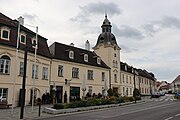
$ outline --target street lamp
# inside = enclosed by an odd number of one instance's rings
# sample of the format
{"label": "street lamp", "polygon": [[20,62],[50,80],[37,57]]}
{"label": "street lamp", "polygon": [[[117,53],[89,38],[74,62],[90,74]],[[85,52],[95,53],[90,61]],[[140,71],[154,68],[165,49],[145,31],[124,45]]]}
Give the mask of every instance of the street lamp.
{"label": "street lamp", "polygon": [[132,72],[134,76],[134,87],[133,96],[135,100],[135,104],[136,102],[136,95],[137,89],[136,91],[136,86],[135,73],[135,71],[136,73],[135,68],[132,67]]}

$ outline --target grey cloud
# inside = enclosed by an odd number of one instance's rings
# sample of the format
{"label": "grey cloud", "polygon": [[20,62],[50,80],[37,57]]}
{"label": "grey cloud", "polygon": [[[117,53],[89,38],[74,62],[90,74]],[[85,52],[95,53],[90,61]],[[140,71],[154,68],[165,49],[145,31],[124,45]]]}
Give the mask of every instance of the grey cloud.
{"label": "grey cloud", "polygon": [[125,25],[120,26],[120,27],[119,29],[117,25],[113,25],[113,30],[116,36],[120,37],[131,38],[137,39],[140,40],[144,38],[143,34],[141,33],[142,32],[137,29],[133,27]]}
{"label": "grey cloud", "polygon": [[92,14],[104,14],[106,10],[108,14],[109,13],[110,16],[112,16],[116,14],[121,14],[121,11],[117,4],[113,3],[114,2],[106,3],[99,2],[97,3],[90,3],[84,6],[79,6],[80,10],[81,9],[80,13],[76,16],[72,18],[70,18],[71,21],[84,22],[88,22],[90,21],[89,16]]}
{"label": "grey cloud", "polygon": [[129,46],[124,45],[120,45],[121,49],[122,49],[122,53],[129,53],[133,52],[138,51],[138,49],[132,48],[127,47]]}
{"label": "grey cloud", "polygon": [[166,28],[176,28],[180,29],[180,18],[169,16],[164,16],[161,20],[151,21],[150,23],[142,25],[142,27],[145,31],[146,33],[152,36],[157,32],[159,32],[161,29]]}
{"label": "grey cloud", "polygon": [[160,24],[163,26],[161,27],[171,27],[180,28],[180,19],[175,17],[165,16],[162,20],[161,22],[160,20]]}
{"label": "grey cloud", "polygon": [[29,21],[33,23],[37,21],[39,19],[37,15],[33,14],[25,13],[23,15],[24,18],[29,20]]}

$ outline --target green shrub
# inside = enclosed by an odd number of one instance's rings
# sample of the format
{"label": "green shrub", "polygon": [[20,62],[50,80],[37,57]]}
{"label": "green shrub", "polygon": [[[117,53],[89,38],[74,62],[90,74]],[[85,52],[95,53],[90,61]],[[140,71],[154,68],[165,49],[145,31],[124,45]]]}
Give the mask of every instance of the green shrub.
{"label": "green shrub", "polygon": [[117,103],[123,103],[124,102],[124,98],[122,97],[118,97],[117,99]]}
{"label": "green shrub", "polygon": [[77,107],[77,103],[75,102],[70,102],[72,103],[68,103],[67,107],[68,105],[68,108],[76,108]]}
{"label": "green shrub", "polygon": [[55,104],[54,104],[53,108],[56,109],[64,109],[64,105],[61,103],[57,103]]}

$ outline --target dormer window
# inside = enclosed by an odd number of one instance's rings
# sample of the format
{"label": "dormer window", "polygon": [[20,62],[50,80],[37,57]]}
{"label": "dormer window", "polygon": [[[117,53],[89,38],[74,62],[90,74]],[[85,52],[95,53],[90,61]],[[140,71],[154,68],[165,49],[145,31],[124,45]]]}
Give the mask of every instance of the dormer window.
{"label": "dormer window", "polygon": [[32,38],[32,47],[35,48],[37,47],[36,39],[34,38]]}
{"label": "dormer window", "polygon": [[101,64],[101,58],[99,56],[97,59],[97,64]]}
{"label": "dormer window", "polygon": [[88,62],[88,55],[86,53],[84,56],[84,61],[87,62]]}
{"label": "dormer window", "polygon": [[74,52],[73,51],[69,51],[69,57],[70,59],[74,59]]}
{"label": "dormer window", "polygon": [[127,65],[125,65],[125,71],[127,71]]}
{"label": "dormer window", "polygon": [[10,29],[6,27],[2,27],[1,30],[1,39],[9,40],[10,33]]}
{"label": "dormer window", "polygon": [[25,33],[21,33],[20,36],[20,43],[25,44],[26,44],[26,34]]}

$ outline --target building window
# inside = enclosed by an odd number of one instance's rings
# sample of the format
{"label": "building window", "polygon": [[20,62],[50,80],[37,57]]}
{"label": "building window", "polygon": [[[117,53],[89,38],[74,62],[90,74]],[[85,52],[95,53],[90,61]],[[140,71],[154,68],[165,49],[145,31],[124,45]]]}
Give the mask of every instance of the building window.
{"label": "building window", "polygon": [[9,40],[10,33],[10,29],[6,27],[2,27],[1,30],[1,39]]}
{"label": "building window", "polygon": [[43,67],[42,79],[47,80],[48,80],[48,68],[47,67]]}
{"label": "building window", "polygon": [[130,77],[129,75],[130,81],[130,85],[132,82],[131,75]]}
{"label": "building window", "polygon": [[88,91],[89,95],[92,95],[92,86],[88,86]]}
{"label": "building window", "polygon": [[23,76],[24,72],[24,62],[20,62],[20,66],[19,75],[22,76]]}
{"label": "building window", "polygon": [[114,53],[114,57],[116,57],[116,53]]}
{"label": "building window", "polygon": [[123,83],[125,82],[124,79],[125,81],[124,75],[125,74],[122,74]]}
{"label": "building window", "polygon": [[0,60],[0,73],[5,74],[9,74],[10,72],[10,58],[6,55],[5,55],[1,57]]}
{"label": "building window", "polygon": [[8,88],[0,88],[0,101],[5,100],[7,100],[8,92]]}
{"label": "building window", "polygon": [[102,81],[106,80],[105,79],[105,72],[102,72]]}
{"label": "building window", "polygon": [[63,75],[63,67],[64,66],[60,65],[58,67],[58,77],[62,77]]}
{"label": "building window", "polygon": [[37,49],[38,45],[38,43],[37,43],[35,38],[32,38],[31,43],[32,41],[32,47]]}
{"label": "building window", "polygon": [[130,95],[132,95],[132,88],[130,88]]}
{"label": "building window", "polygon": [[74,59],[74,52],[73,51],[69,51],[69,57],[70,59]]}
{"label": "building window", "polygon": [[125,87],[123,87],[123,95],[125,95]]}
{"label": "building window", "polygon": [[87,62],[88,62],[88,55],[86,53],[84,56],[84,61]]}
{"label": "building window", "polygon": [[97,59],[97,64],[101,64],[101,58],[99,56]]}
{"label": "building window", "polygon": [[117,82],[117,74],[114,74],[114,80],[116,84]]}
{"label": "building window", "polygon": [[77,68],[73,67],[72,70],[72,78],[78,78],[79,76],[79,68]]}
{"label": "building window", "polygon": [[128,88],[126,88],[126,94],[128,97]]}
{"label": "building window", "polygon": [[32,78],[38,79],[38,65],[34,65],[33,63],[32,72]]}
{"label": "building window", "polygon": [[128,83],[128,74],[126,77],[126,83]]}
{"label": "building window", "polygon": [[113,67],[115,67],[115,60],[113,60]]}
{"label": "building window", "polygon": [[20,43],[25,44],[26,44],[26,35],[23,33],[21,33],[20,36]]}
{"label": "building window", "polygon": [[93,70],[88,70],[88,80],[93,80]]}

